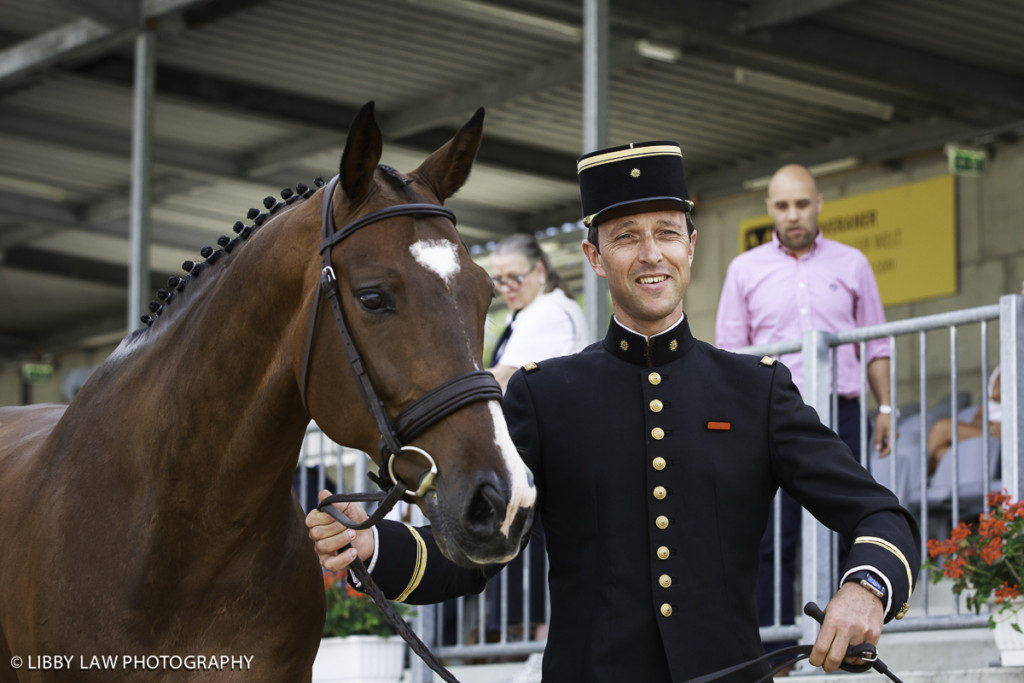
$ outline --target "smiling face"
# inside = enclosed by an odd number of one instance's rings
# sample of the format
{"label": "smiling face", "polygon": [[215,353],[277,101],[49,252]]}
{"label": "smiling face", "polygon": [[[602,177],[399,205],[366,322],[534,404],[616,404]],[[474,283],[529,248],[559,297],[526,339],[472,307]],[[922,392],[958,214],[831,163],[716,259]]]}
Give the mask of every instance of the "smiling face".
{"label": "smiling face", "polygon": [[795,165],[788,165],[779,169],[771,179],[766,200],[768,212],[772,219],[780,242],[794,254],[801,255],[808,251],[818,233],[817,219],[823,205],[823,196],[819,193],[814,179],[805,168]]}
{"label": "smiling face", "polygon": [[646,335],[656,334],[677,321],[682,311],[682,300],[690,280],[690,268],[693,260],[696,232],[688,236],[684,212],[680,211],[662,211],[637,214],[609,220],[598,227],[599,252],[589,241],[582,244],[593,271],[607,280],[616,319],[625,326]]}

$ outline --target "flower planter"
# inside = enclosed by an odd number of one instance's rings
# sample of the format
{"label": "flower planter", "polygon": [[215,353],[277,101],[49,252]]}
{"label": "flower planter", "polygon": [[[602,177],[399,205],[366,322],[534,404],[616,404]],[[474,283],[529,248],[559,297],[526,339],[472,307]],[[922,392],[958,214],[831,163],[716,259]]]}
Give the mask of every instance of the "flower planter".
{"label": "flower planter", "polygon": [[379,683],[400,681],[403,667],[405,644],[401,636],[382,637],[370,635],[355,635],[342,638],[325,638],[321,640],[320,647],[313,665],[312,678],[314,682]]}
{"label": "flower planter", "polygon": [[1024,666],[1024,633],[1016,631],[1013,627],[1014,623],[1024,632],[1024,602],[1015,602],[1012,607],[1017,610],[1015,614],[1008,613],[1001,615],[993,614],[995,622],[994,635],[995,642],[1000,652],[1002,666]]}

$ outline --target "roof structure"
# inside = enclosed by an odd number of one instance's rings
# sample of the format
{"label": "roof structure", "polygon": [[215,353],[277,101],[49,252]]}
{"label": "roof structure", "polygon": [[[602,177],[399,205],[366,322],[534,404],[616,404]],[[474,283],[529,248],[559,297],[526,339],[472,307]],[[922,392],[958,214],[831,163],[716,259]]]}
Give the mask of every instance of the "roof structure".
{"label": "roof structure", "polygon": [[[336,170],[347,123],[364,102],[374,99],[386,140],[383,162],[408,171],[482,105],[487,108],[485,141],[469,184],[450,202],[467,243],[480,246],[516,231],[573,236],[579,212],[574,164],[581,151],[582,2],[575,0],[272,0],[0,0],[0,255],[0,357],[11,358],[34,350],[53,351],[122,333],[126,298],[133,70],[132,41],[143,23],[158,28],[153,150],[153,288],[268,194]],[[1024,1],[989,0],[691,0],[611,0],[609,144],[645,139],[678,139],[684,150],[691,191],[699,200],[740,192],[786,162],[840,165],[890,160],[957,141],[986,142],[1024,132]],[[555,264],[578,268],[577,250],[555,246]]]}

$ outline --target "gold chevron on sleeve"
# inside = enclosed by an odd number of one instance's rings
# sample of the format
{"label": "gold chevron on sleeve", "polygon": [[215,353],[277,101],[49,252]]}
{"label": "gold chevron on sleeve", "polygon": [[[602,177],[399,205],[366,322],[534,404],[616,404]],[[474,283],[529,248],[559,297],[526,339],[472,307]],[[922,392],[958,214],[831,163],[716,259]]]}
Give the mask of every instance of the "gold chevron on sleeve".
{"label": "gold chevron on sleeve", "polygon": [[404,602],[409,596],[419,585],[425,572],[427,557],[426,545],[423,539],[416,529],[410,525],[406,524],[416,543],[417,547],[416,559],[414,564],[413,573],[407,586],[395,600],[395,602]]}
{"label": "gold chevron on sleeve", "polygon": [[914,586],[911,569],[908,561],[904,555],[897,546],[886,540],[878,537],[868,536],[862,536],[855,539],[854,544],[861,543],[870,543],[881,547],[891,552],[901,561],[905,568],[907,574],[908,586],[908,593],[912,592]]}

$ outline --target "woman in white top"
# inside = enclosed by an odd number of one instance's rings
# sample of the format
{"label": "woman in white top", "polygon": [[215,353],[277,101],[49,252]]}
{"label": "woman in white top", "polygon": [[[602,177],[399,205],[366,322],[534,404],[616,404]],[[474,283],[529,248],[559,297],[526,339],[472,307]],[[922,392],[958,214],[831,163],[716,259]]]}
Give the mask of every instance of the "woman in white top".
{"label": "woman in white top", "polygon": [[510,376],[523,364],[574,353],[582,349],[587,344],[585,322],[582,310],[572,297],[568,287],[554,270],[540,245],[530,235],[516,234],[499,242],[491,256],[492,279],[498,291],[510,309],[506,327],[495,348],[489,369],[504,389]]}

